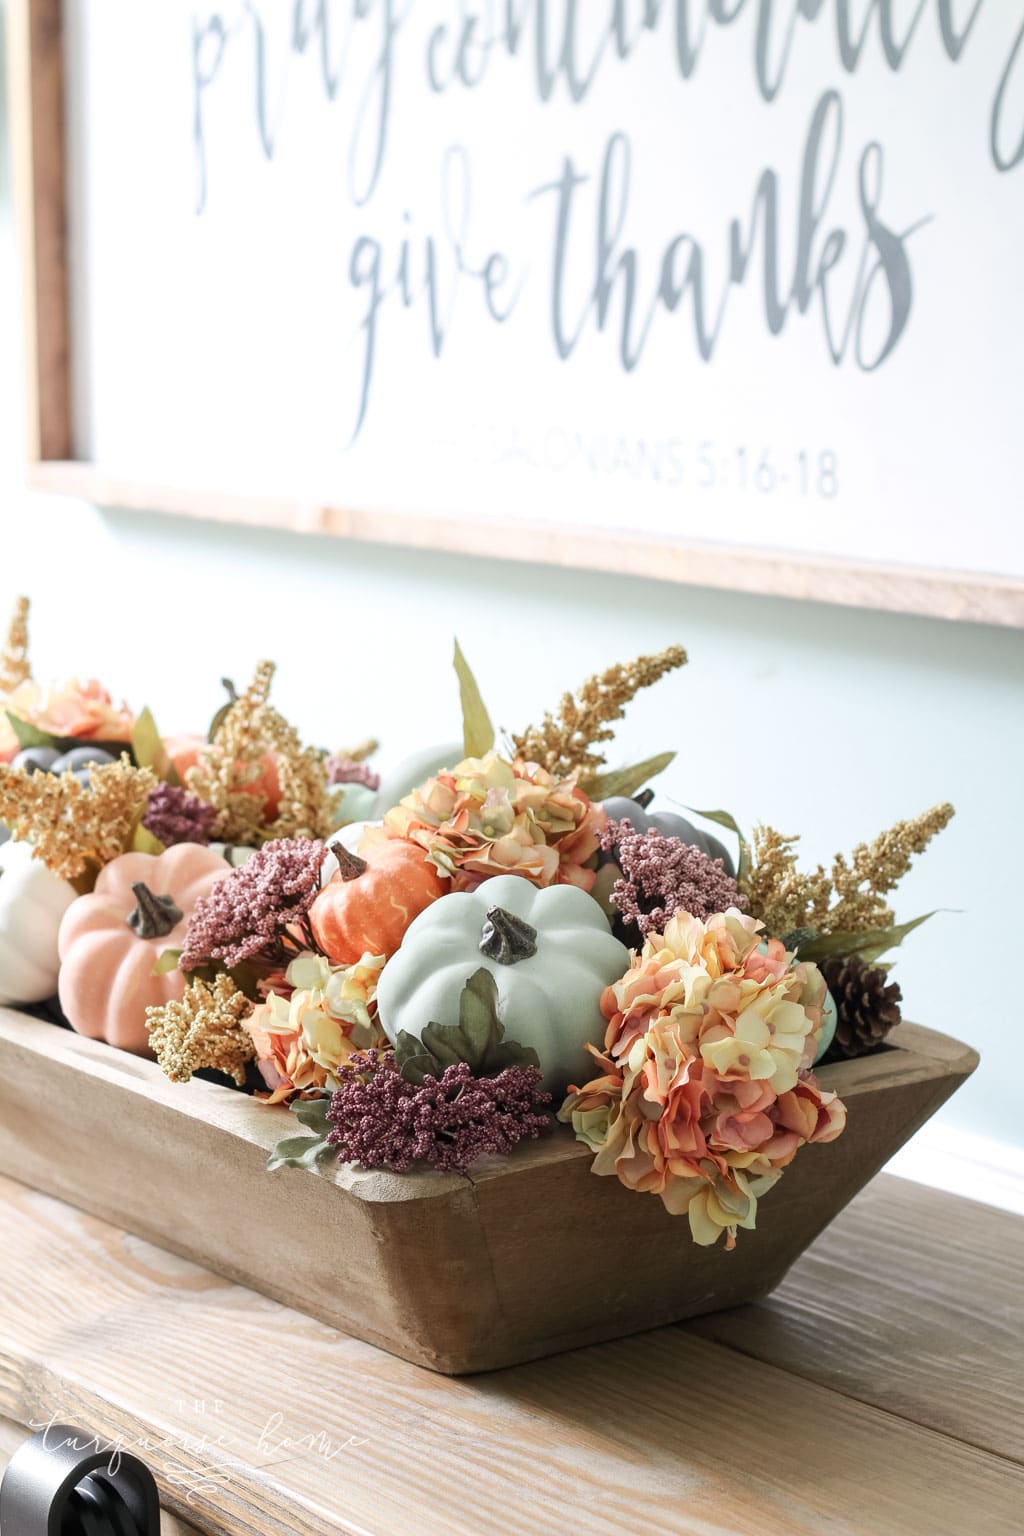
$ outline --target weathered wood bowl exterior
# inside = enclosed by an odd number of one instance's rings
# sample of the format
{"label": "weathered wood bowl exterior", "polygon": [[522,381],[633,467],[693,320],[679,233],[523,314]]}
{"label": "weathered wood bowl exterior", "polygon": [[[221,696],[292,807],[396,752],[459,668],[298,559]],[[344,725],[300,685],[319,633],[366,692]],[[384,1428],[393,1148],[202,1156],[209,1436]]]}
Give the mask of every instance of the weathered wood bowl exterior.
{"label": "weathered wood bowl exterior", "polygon": [[822,1085],[839,1091],[850,1109],[847,1130],[835,1143],[805,1148],[760,1206],[758,1231],[741,1233],[734,1253],[694,1246],[686,1218],[670,1217],[656,1197],[638,1195],[590,1172],[591,1155],[564,1128],[464,1176],[428,1172],[393,1175],[338,1169],[265,1171],[268,1151],[282,1136],[296,1133],[295,1117],[209,1083],[170,1084],[155,1065],[9,1009],[0,1009],[0,1170],[414,1363],[453,1375],[514,1364],[746,1302],[770,1292],[813,1239],[975,1068],[977,1053],[952,1039],[912,1024],[899,1025],[887,1050],[820,1070]]}

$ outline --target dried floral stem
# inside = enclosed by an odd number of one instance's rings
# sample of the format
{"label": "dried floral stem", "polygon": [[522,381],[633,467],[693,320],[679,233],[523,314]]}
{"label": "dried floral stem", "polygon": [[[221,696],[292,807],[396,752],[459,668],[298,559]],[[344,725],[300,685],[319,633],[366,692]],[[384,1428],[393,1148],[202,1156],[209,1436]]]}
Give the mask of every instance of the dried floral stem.
{"label": "dried floral stem", "polygon": [[245,1066],[256,1055],[252,1039],[242,1025],[253,1011],[253,1004],[236,986],[227,974],[221,972],[211,984],[196,978],[187,986],[183,999],[146,1010],[149,1041],[161,1068],[173,1082],[186,1082],[200,1068],[211,1068],[231,1076],[241,1086],[245,1080]]}
{"label": "dried floral stem", "polygon": [[57,875],[77,882],[91,868],[101,867],[125,851],[129,844],[136,824],[157,781],[150,769],[133,767],[126,754],[116,763],[91,765],[89,788],[83,786],[71,771],[59,776],[47,773],[28,774],[23,770],[0,765],[0,820],[9,826],[13,836],[33,843],[35,855]]}
{"label": "dried floral stem", "polygon": [[623,718],[626,706],[639,691],[650,686],[669,672],[684,665],[688,659],[685,650],[676,644],[652,656],[640,656],[630,663],[617,665],[587,679],[575,695],[566,693],[561,700],[557,715],[545,714],[542,724],[512,738],[515,756],[537,763],[558,779],[576,779],[585,790],[587,781],[606,763],[605,754],[595,748],[614,737],[610,722]]}
{"label": "dried floral stem", "polygon": [[837,853],[829,873],[820,864],[811,874],[797,870],[796,836],[784,836],[771,827],[759,826],[754,832],[752,866],[744,884],[750,911],[764,922],[768,933],[782,936],[806,927],[824,934],[866,932],[891,926],[895,916],[884,898],[909,871],[914,856],[921,853],[954,814],[953,806],[945,802],[910,820],[901,820],[869,844],[857,844],[849,860]]}
{"label": "dried floral stem", "polygon": [[0,654],[0,696],[5,698],[32,676],[28,657],[28,635],[27,622],[30,605],[28,597],[21,595],[16,598],[4,644]]}
{"label": "dried floral stem", "polygon": [[379,750],[380,742],[375,738],[370,737],[358,743],[353,747],[344,750],[340,750],[332,755],[337,758],[360,763],[364,762]]}
{"label": "dried floral stem", "polygon": [[[303,747],[296,731],[269,703],[269,692],[275,669],[271,661],[260,662],[250,687],[228,708],[200,762],[187,773],[187,787],[217,811],[216,836],[230,843],[252,844],[285,837],[318,837],[330,832],[333,820],[326,765],[320,753],[313,747]],[[280,801],[275,818],[267,819],[266,796],[255,787],[264,775],[268,755],[273,757],[280,789]]]}

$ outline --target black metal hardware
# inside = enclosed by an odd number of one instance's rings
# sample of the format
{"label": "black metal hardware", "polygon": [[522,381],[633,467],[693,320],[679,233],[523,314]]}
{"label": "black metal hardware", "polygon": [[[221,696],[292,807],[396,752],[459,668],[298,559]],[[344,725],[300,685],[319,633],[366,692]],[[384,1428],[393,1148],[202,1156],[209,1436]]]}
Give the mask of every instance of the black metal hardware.
{"label": "black metal hardware", "polygon": [[105,1444],[102,1439],[72,1425],[51,1425],[25,1442],[12,1456],[0,1486],[0,1536],[159,1536],[159,1504],[155,1481],[149,1469],[138,1458]]}

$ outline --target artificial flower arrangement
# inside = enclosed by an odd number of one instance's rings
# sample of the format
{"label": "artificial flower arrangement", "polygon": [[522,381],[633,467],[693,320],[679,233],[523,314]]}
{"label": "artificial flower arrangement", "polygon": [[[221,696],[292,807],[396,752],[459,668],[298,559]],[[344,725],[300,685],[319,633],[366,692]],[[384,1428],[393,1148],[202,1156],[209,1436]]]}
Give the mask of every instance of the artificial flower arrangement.
{"label": "artificial flower arrangement", "polygon": [[[760,826],[749,841],[727,813],[653,809],[649,783],[675,756],[668,750],[628,769],[609,769],[605,750],[630,699],[687,661],[680,646],[594,676],[539,723],[499,742],[471,670],[455,645],[465,735],[461,761],[418,755],[411,783],[377,806],[369,743],[339,754],[308,746],[268,701],[274,667],[262,662],[244,693],[230,692],[206,737],[161,739],[148,710],[135,717],[92,682],[43,691],[31,679],[22,599],[0,661],[0,692],[9,739],[0,755],[0,818],[12,835],[0,852],[0,999],[26,1007],[56,996],[72,1029],[156,1060],[174,1082],[217,1073],[269,1107],[288,1105],[305,1133],[282,1139],[269,1164],[315,1170],[329,1159],[401,1173],[417,1165],[458,1172],[543,1134],[574,1136],[593,1152],[592,1169],[687,1216],[694,1241],[707,1246],[754,1225],[760,1200],[804,1145],[836,1139],[847,1111],[814,1077],[816,1063],[879,1049],[899,1016],[900,992],[882,958],[924,919],[897,925],[887,897],[953,811],[944,804],[811,872],[798,869],[797,839]],[[737,858],[690,815],[736,837]]]}

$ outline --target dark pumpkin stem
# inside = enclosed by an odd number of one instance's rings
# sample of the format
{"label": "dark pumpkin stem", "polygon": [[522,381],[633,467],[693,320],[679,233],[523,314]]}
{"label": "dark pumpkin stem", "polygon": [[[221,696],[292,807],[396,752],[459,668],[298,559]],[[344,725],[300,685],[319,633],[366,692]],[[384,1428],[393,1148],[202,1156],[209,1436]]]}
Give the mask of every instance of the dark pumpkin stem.
{"label": "dark pumpkin stem", "polygon": [[479,949],[481,953],[501,964],[510,965],[529,958],[537,953],[537,930],[516,915],[498,906],[493,906],[487,910],[485,923],[482,928]]}
{"label": "dark pumpkin stem", "polygon": [[367,861],[350,851],[339,840],[328,844],[329,850],[334,854],[338,864],[338,870],[342,880],[347,881],[357,878],[365,872],[368,867]]}
{"label": "dark pumpkin stem", "polygon": [[642,809],[646,810],[652,802],[655,794],[654,790],[648,787],[644,789],[632,797],[636,803]]}
{"label": "dark pumpkin stem", "polygon": [[136,882],[131,886],[137,905],[126,919],[127,924],[138,937],[145,940],[165,937],[182,921],[183,915],[171,895],[156,896],[144,882]]}

